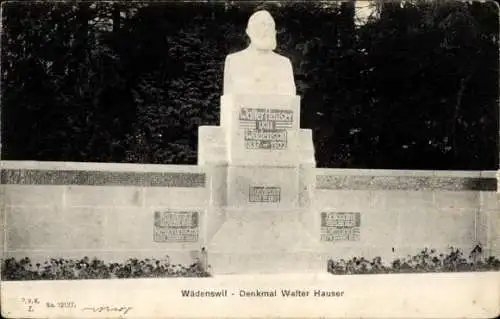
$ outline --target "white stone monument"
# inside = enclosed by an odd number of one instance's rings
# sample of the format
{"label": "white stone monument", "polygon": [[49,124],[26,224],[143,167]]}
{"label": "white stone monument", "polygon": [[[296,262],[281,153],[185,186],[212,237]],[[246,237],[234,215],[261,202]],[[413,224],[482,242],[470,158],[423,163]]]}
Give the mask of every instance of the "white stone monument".
{"label": "white stone monument", "polygon": [[[273,52],[276,47],[276,34],[274,21],[268,11],[258,11],[250,17],[246,32],[251,42],[247,49],[228,55],[225,62],[224,79],[224,93],[221,99],[221,121],[219,127],[203,126],[199,128],[199,164],[206,167],[210,177],[211,199],[206,233],[213,271],[225,273],[237,272],[294,271],[289,267],[290,262],[303,270],[316,268],[317,264],[310,254],[317,252],[319,224],[311,210],[312,195],[314,190],[314,175],[315,161],[311,129],[300,129],[300,97],[296,95],[292,66],[289,59]],[[299,259],[308,265],[299,263]]]}
{"label": "white stone monument", "polygon": [[244,50],[228,55],[225,62],[224,75],[224,85],[223,92],[225,96],[230,95],[244,94],[257,95],[267,94],[276,95],[289,95],[294,96],[296,91],[291,63],[289,59],[273,52],[276,48],[277,43],[276,36],[275,23],[268,11],[258,11],[251,16],[249,20],[246,32],[250,39],[250,45]]}

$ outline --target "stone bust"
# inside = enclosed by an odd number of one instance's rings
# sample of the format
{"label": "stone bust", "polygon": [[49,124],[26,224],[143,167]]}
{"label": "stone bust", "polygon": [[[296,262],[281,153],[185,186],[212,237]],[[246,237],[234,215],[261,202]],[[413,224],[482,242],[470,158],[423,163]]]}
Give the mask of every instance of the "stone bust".
{"label": "stone bust", "polygon": [[271,15],[268,11],[263,10],[255,12],[249,19],[246,31],[246,33],[250,39],[250,45],[244,50],[231,54],[226,57],[224,70],[224,81],[223,94],[265,94],[296,95],[296,90],[292,66],[289,59],[274,52],[277,45],[275,23]]}

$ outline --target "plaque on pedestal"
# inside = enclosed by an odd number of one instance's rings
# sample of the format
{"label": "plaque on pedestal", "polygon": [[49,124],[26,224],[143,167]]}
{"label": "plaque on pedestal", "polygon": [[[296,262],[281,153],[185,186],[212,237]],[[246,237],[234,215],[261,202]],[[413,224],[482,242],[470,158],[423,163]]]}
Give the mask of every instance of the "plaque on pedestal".
{"label": "plaque on pedestal", "polygon": [[293,166],[299,164],[299,146],[300,110],[299,105],[301,99],[297,96],[271,95],[230,95],[221,97],[221,125],[225,133],[225,138],[227,146],[228,162],[234,165],[275,166]]}

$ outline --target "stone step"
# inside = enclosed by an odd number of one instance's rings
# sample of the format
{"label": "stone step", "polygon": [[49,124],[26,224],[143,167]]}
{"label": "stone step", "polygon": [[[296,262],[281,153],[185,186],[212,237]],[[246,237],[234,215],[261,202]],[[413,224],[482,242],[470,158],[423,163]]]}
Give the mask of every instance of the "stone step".
{"label": "stone step", "polygon": [[212,272],[219,274],[252,273],[285,273],[320,272],[326,268],[326,258],[323,253],[323,247],[319,241],[319,231],[314,236],[314,231],[304,222],[309,216],[309,210],[294,209],[288,210],[279,209],[257,210],[230,208],[226,210],[226,219],[218,230],[208,243],[207,247],[209,255],[208,262],[212,268]]}
{"label": "stone step", "polygon": [[268,274],[277,273],[281,274],[292,273],[326,273],[327,269],[327,256],[319,252],[307,251],[285,252],[287,251],[275,252],[226,252],[210,251],[208,254],[208,263],[211,269],[211,273],[215,275],[242,274]]}

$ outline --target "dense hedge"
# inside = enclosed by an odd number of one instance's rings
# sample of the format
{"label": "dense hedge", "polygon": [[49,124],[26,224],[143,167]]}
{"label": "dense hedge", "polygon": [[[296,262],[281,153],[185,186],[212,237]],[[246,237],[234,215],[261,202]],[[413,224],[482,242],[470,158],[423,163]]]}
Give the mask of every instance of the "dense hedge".
{"label": "dense hedge", "polygon": [[[17,260],[13,258],[6,259],[3,264],[2,273],[2,280],[14,281],[21,280],[61,280],[84,279],[156,278],[175,277],[211,277],[210,266],[204,268],[204,263],[198,260],[188,266],[177,264],[172,264],[167,260],[148,259],[140,260],[131,258],[124,263],[106,263],[102,260],[85,257],[81,259],[76,259],[53,258],[43,263],[32,263],[28,257]],[[476,247],[466,259],[462,250],[451,248],[447,254],[439,254],[433,249],[424,249],[418,254],[400,259],[396,259],[389,264],[385,263],[381,258],[377,257],[370,261],[362,257],[357,257],[347,260],[342,259],[338,260],[329,259],[328,264],[328,272],[335,275],[406,273],[453,272],[488,271],[500,271],[500,260],[495,257],[482,258],[480,248]]]}
{"label": "dense hedge", "polygon": [[92,259],[85,257],[79,260],[61,258],[57,259],[53,258],[43,263],[32,263],[29,257],[18,260],[11,258],[5,260],[2,270],[2,280],[61,280],[84,279],[103,279],[126,278],[150,278],[173,277],[210,277],[209,273],[205,271],[201,262],[197,261],[188,266],[177,264],[172,264],[166,260],[147,259],[143,260],[134,259],[130,259],[124,263],[107,263],[96,258]]}
{"label": "dense hedge", "polygon": [[416,255],[394,260],[389,264],[385,263],[379,256],[370,261],[362,257],[356,257],[346,260],[341,259],[337,261],[330,259],[328,262],[328,272],[335,275],[364,274],[401,273],[445,272],[495,271],[500,270],[500,260],[495,257],[483,258],[480,253],[480,248],[476,247],[467,258],[460,249],[450,248],[449,253],[445,254],[441,253],[439,255],[436,250],[426,248]]}

